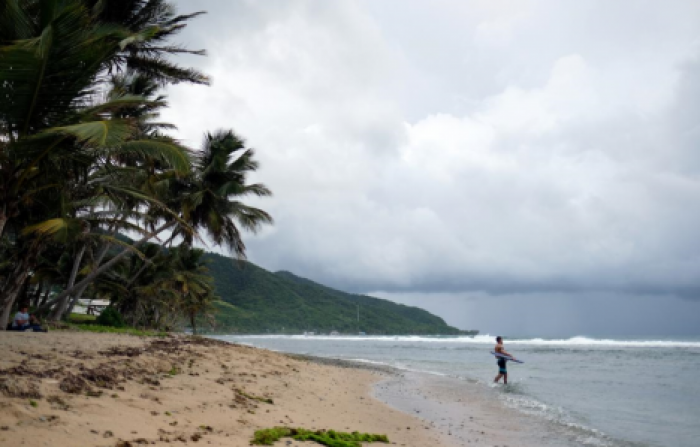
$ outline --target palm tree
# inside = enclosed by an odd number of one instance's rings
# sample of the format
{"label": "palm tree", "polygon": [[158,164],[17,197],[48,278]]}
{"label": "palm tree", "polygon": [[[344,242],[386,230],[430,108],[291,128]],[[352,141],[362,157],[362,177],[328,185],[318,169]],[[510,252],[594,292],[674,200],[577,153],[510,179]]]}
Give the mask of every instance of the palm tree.
{"label": "palm tree", "polygon": [[[38,236],[66,227],[65,215],[36,207],[37,200],[52,195],[72,199],[71,193],[93,169],[93,163],[110,160],[106,155],[118,148],[123,152],[157,154],[173,166],[188,169],[188,160],[183,150],[168,138],[138,140],[136,120],[122,112],[129,109],[159,107],[158,102],[134,95],[123,95],[104,101],[95,101],[109,72],[144,73],[158,83],[181,82],[208,83],[207,78],[195,70],[181,68],[165,60],[165,55],[185,52],[201,54],[168,44],[168,39],[184,27],[186,21],[198,14],[177,16],[168,2],[159,0],[138,1],[70,0],[0,0],[0,241],[4,237],[8,224],[14,231],[7,246],[11,246],[14,271],[4,279],[0,295],[0,329],[4,329],[10,308],[39,254],[46,247],[46,239]],[[63,174],[67,165],[77,176],[49,175],[53,173]],[[35,231],[23,232],[26,226],[33,226]]]}
{"label": "palm tree", "polygon": [[[3,291],[7,301],[12,300],[36,256],[46,244],[46,237],[50,236],[62,243],[68,243],[72,228],[81,228],[73,234],[85,234],[78,243],[84,245],[91,229],[111,227],[116,223],[133,228],[126,219],[137,214],[139,204],[164,207],[147,195],[131,187],[131,180],[119,172],[124,168],[118,164],[123,157],[132,160],[157,160],[161,167],[171,168],[177,175],[185,175],[190,168],[188,151],[170,139],[153,135],[144,134],[139,122],[140,116],[129,116],[129,111],[152,110],[162,106],[160,102],[133,96],[110,97],[108,102],[89,107],[77,114],[84,121],[75,124],[47,129],[41,133],[41,139],[51,135],[65,143],[65,150],[61,150],[55,155],[61,155],[69,151],[68,169],[55,169],[64,177],[60,178],[53,177],[49,188],[45,186],[31,198],[36,202],[38,197],[46,196],[48,205],[41,216],[27,216],[21,235],[29,243],[21,262],[17,263],[17,271],[12,284]],[[66,297],[62,297],[59,306],[52,316],[58,318],[66,310]],[[41,161],[54,164],[67,164],[64,159],[55,157]],[[84,249],[76,255],[75,269],[79,267]],[[145,169],[142,162],[135,167],[126,167],[130,172],[136,169]],[[109,130],[95,132],[94,127],[103,126]],[[38,177],[33,182],[41,184],[47,177]],[[75,172],[74,176],[65,176],[66,172]],[[36,221],[40,217],[38,223],[30,224],[32,220]],[[72,288],[72,280],[67,287]]]}
{"label": "palm tree", "polygon": [[174,295],[167,283],[172,277],[172,254],[161,250],[160,245],[148,243],[141,251],[145,257],[133,256],[124,258],[114,267],[99,277],[92,283],[95,293],[102,298],[107,298],[131,326],[139,325],[154,327],[163,302],[170,296]]}
{"label": "palm tree", "polygon": [[[199,13],[178,16],[166,0],[0,0],[0,249],[4,255],[0,270],[4,275],[0,293],[0,328],[4,329],[13,302],[39,266],[42,253],[54,247],[74,247],[70,273],[61,277],[63,292],[45,306],[54,308],[53,318],[60,318],[99,276],[140,255],[148,241],[169,229],[169,244],[180,237],[189,248],[202,234],[244,259],[245,248],[239,228],[255,231],[273,219],[264,211],[240,202],[247,195],[268,196],[271,192],[262,184],[247,184],[247,175],[258,167],[253,150],[245,147],[244,141],[229,130],[206,135],[203,151],[196,156],[160,131],[168,126],[156,122],[158,108],[165,107],[164,98],[157,96],[157,87],[174,82],[208,83],[208,79],[198,71],[179,67],[166,59],[165,55],[183,53],[203,54],[170,44],[169,39]],[[170,285],[154,294],[155,302],[173,303],[173,293],[183,294],[183,286],[166,280],[168,271],[160,271],[157,282]],[[113,237],[114,233],[125,229],[141,234],[141,239],[130,245]],[[203,285],[191,305],[207,300]],[[112,89],[102,96],[109,81]]]}
{"label": "palm tree", "polygon": [[[185,180],[185,184],[175,181],[181,193],[174,197],[179,198],[182,217],[198,234],[200,229],[211,238],[216,245],[225,246],[240,258],[245,258],[245,246],[238,226],[255,233],[263,224],[271,224],[274,220],[266,211],[243,204],[240,199],[250,195],[260,196],[271,196],[271,191],[263,184],[247,184],[248,175],[258,169],[259,163],[254,159],[255,151],[251,148],[246,148],[244,140],[230,130],[222,130],[213,134],[207,133],[201,152],[193,161],[193,174]],[[192,235],[179,230],[174,232],[182,236],[189,245],[193,244]],[[171,203],[172,209],[177,205]]]}
{"label": "palm tree", "polygon": [[216,298],[212,281],[203,260],[204,250],[194,249],[184,244],[178,247],[163,249],[155,244],[148,244],[143,252],[150,256],[146,261],[134,256],[124,259],[117,266],[98,278],[93,284],[95,291],[100,297],[110,299],[112,304],[130,325],[159,329],[177,324],[184,316],[196,334],[198,325],[198,317],[212,309],[212,305]]}
{"label": "palm tree", "polygon": [[204,250],[198,249],[193,249],[184,243],[175,252],[176,267],[174,271],[174,289],[180,293],[179,306],[180,313],[186,316],[194,334],[197,334],[197,318],[201,315],[206,315],[206,312],[213,309],[213,304],[217,299],[214,290],[213,281],[203,261]]}
{"label": "palm tree", "polygon": [[[249,195],[264,196],[272,195],[270,191],[264,184],[247,184],[248,173],[255,171],[259,165],[254,158],[254,150],[245,147],[244,140],[229,130],[206,135],[201,155],[194,157],[193,168],[189,175],[183,178],[172,178],[167,181],[168,189],[163,200],[168,207],[153,207],[152,222],[161,222],[160,226],[153,224],[150,232],[133,245],[137,248],[166,230],[172,229],[172,239],[181,236],[188,245],[193,245],[195,234],[204,233],[217,245],[226,246],[241,259],[245,259],[245,246],[238,226],[255,233],[263,225],[272,223],[273,219],[267,212],[244,204],[239,200]],[[93,281],[96,277],[109,269],[133,251],[126,249],[98,268],[94,270],[81,281],[58,296],[58,300]]]}

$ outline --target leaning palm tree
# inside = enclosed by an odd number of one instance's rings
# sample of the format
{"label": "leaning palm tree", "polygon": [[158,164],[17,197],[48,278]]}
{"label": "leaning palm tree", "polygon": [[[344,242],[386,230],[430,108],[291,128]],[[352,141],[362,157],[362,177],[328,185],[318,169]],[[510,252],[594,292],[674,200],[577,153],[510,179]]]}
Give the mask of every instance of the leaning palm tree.
{"label": "leaning palm tree", "polygon": [[[145,98],[125,95],[102,102],[94,100],[104,88],[105,75],[116,72],[142,73],[162,85],[173,82],[208,83],[207,78],[195,70],[181,68],[165,59],[165,55],[191,51],[170,44],[168,39],[184,27],[187,21],[198,14],[178,16],[170,3],[164,0],[0,0],[0,241],[11,250],[12,273],[5,276],[0,287],[0,329],[4,329],[9,311],[37,258],[47,244],[41,232],[24,233],[23,228],[29,226],[46,229],[61,227],[60,219],[76,216],[53,215],[35,204],[52,189],[56,194],[70,193],[91,170],[95,161],[109,159],[103,155],[118,147],[125,151],[165,152],[184,160],[181,149],[173,148],[173,141],[135,141],[134,119],[122,116],[114,111],[148,103]],[[78,177],[49,175],[62,172],[66,163],[74,167],[83,164],[82,168],[73,170]],[[5,235],[8,226],[14,231],[10,238]]]}
{"label": "leaning palm tree", "polygon": [[[164,59],[167,54],[186,53],[203,54],[198,51],[190,51],[167,43],[167,39],[184,27],[187,20],[199,14],[177,16],[169,3],[162,0],[89,1],[85,0],[0,0],[0,125],[0,204],[0,238],[8,221],[16,216],[24,201],[30,200],[31,189],[26,188],[27,181],[37,174],[36,165],[66,146],[65,141],[49,136],[29,144],[18,144],[28,137],[35,136],[47,128],[66,125],[76,112],[92,102],[103,86],[106,73],[116,71],[142,74],[162,84],[169,82],[208,83],[208,78],[195,70],[182,68]],[[69,127],[66,131],[106,142],[117,138],[128,130],[125,121],[101,121],[97,123],[82,122],[80,127]],[[122,104],[130,99],[120,98]],[[74,150],[80,147],[72,144]]]}
{"label": "leaning palm tree", "polygon": [[[25,206],[19,216],[27,216],[19,241],[26,241],[21,259],[15,263],[17,272],[10,286],[3,289],[2,294],[6,302],[11,302],[41,249],[47,245],[49,238],[59,243],[68,244],[73,240],[81,249],[76,257],[75,268],[79,268],[86,244],[91,237],[104,238],[104,234],[90,230],[105,230],[117,224],[133,228],[127,219],[137,214],[139,205],[165,206],[130,186],[131,180],[122,171],[132,172],[145,169],[144,162],[136,162],[134,167],[124,166],[119,160],[126,158],[132,161],[154,160],[159,163],[160,169],[167,168],[179,175],[186,175],[190,167],[188,151],[171,139],[157,135],[143,134],[139,116],[130,116],[130,111],[153,110],[163,106],[161,102],[131,95],[109,97],[107,102],[88,107],[75,114],[77,123],[44,130],[37,138],[29,137],[20,143],[26,147],[43,139],[53,139],[58,142],[56,155],[38,162],[67,165],[54,171],[57,175],[32,178],[28,183],[40,185],[32,199],[35,203],[44,198],[43,214],[38,216]],[[67,297],[63,296],[52,314],[52,318],[59,318],[67,309]],[[72,290],[72,280],[66,287]],[[57,155],[67,155],[63,159]],[[78,290],[84,289],[84,283]]]}
{"label": "leaning palm tree", "polygon": [[[240,259],[245,259],[245,247],[239,227],[256,233],[264,224],[270,224],[274,221],[269,214],[261,209],[244,204],[241,200],[251,195],[260,196],[271,196],[270,190],[263,184],[247,184],[248,175],[260,166],[254,158],[254,150],[245,146],[244,140],[229,130],[206,135],[201,154],[194,157],[190,174],[183,178],[168,177],[160,191],[163,196],[161,200],[166,206],[153,206],[149,218],[150,230],[144,230],[145,235],[133,245],[138,248],[167,230],[172,232],[170,240],[180,237],[190,246],[194,244],[194,239],[206,235],[217,245],[226,247]],[[80,281],[57,296],[54,300],[59,300],[92,282],[101,274],[107,271],[133,252],[133,247],[126,248],[99,267],[93,270]]]}

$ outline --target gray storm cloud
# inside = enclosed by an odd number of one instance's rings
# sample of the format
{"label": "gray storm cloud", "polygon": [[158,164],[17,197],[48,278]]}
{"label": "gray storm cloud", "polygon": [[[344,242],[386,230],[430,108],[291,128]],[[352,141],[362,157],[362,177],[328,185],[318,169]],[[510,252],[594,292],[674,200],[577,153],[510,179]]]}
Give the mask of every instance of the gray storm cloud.
{"label": "gray storm cloud", "polygon": [[[191,60],[215,79],[213,87],[173,87],[169,92],[172,107],[166,118],[180,126],[180,136],[196,146],[204,130],[232,126],[257,148],[262,164],[257,179],[271,186],[276,196],[259,203],[276,217],[276,225],[247,240],[252,261],[272,270],[284,269],[345,290],[385,293],[388,298],[411,302],[410,294],[455,294],[476,292],[496,295],[582,293],[597,297],[620,294],[700,298],[700,129],[700,5],[693,2],[413,1],[320,1],[200,2],[198,7],[210,12],[182,35],[188,46],[208,49],[208,58]],[[191,11],[195,5],[181,0],[181,11]]]}

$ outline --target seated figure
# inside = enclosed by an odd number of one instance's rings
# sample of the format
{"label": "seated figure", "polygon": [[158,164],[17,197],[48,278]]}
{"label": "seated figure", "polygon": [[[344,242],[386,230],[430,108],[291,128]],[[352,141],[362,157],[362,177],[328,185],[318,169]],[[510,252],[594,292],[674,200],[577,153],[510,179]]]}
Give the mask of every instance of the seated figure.
{"label": "seated figure", "polygon": [[35,332],[46,332],[46,330],[41,327],[40,323],[36,317],[28,313],[28,306],[22,306],[16,314],[13,320],[11,330],[18,331],[23,331],[31,329]]}

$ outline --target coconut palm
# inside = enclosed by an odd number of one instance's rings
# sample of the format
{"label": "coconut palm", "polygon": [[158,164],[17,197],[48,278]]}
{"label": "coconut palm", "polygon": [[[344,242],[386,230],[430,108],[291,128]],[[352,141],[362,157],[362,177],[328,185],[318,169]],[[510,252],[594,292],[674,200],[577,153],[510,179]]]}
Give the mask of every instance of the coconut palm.
{"label": "coconut palm", "polygon": [[[132,186],[129,177],[120,172],[125,169],[132,173],[135,169],[143,169],[155,160],[163,168],[169,168],[178,175],[185,175],[190,168],[188,151],[171,139],[145,133],[139,123],[144,116],[129,116],[130,111],[152,110],[162,106],[161,102],[131,95],[112,97],[105,103],[86,108],[75,115],[83,118],[81,123],[47,129],[41,133],[41,139],[52,137],[63,141],[57,155],[68,153],[66,157],[45,158],[41,163],[67,165],[61,169],[54,169],[53,173],[60,173],[61,177],[46,183],[47,177],[40,177],[30,180],[30,184],[36,183],[44,186],[31,198],[35,201],[45,196],[47,206],[38,223],[29,224],[38,216],[26,217],[21,239],[27,239],[31,249],[26,250],[27,254],[17,266],[18,271],[10,287],[5,288],[4,293],[11,300],[18,289],[22,276],[27,274],[36,255],[46,243],[46,237],[50,236],[58,242],[67,244],[71,234],[80,235],[82,240],[75,242],[84,246],[88,237],[101,234],[91,234],[90,229],[105,229],[118,223],[121,228],[126,226],[142,230],[129,224],[128,219],[137,214],[139,205],[162,206],[157,201]],[[64,295],[52,316],[56,319],[65,312],[67,301]],[[78,252],[75,264],[76,269],[80,266],[83,250]],[[93,127],[105,126],[110,128],[105,132],[93,132]],[[122,166],[121,159],[128,159],[137,166]],[[123,130],[113,131],[121,125],[125,126]],[[72,280],[67,287],[72,288]],[[25,141],[33,142],[31,137]]]}
{"label": "coconut palm", "polygon": [[214,290],[212,278],[208,274],[208,270],[203,260],[204,251],[200,249],[193,249],[184,243],[174,253],[176,265],[173,277],[174,283],[172,288],[179,293],[178,311],[186,317],[194,334],[197,334],[197,322],[199,316],[206,316],[207,312],[213,309],[213,304],[217,299]]}
{"label": "coconut palm", "polygon": [[[144,140],[137,138],[135,119],[124,114],[123,110],[159,107],[158,102],[134,95],[123,95],[103,101],[96,100],[109,72],[139,73],[147,75],[159,83],[182,82],[207,83],[206,77],[194,70],[181,68],[165,60],[165,55],[189,51],[167,43],[168,39],[184,27],[187,20],[196,15],[178,16],[167,2],[163,1],[0,0],[0,239],[4,236],[8,225],[13,229],[11,240],[13,271],[6,276],[0,291],[0,327],[4,328],[10,307],[46,242],[36,235],[67,228],[63,213],[54,214],[35,205],[44,197],[69,195],[94,168],[93,163],[111,160],[117,147],[123,153],[146,153],[167,159],[170,164],[186,168],[188,161],[182,149],[166,138]],[[26,233],[22,229],[32,225],[37,231]],[[66,167],[78,175],[64,176]]]}
{"label": "coconut palm", "polygon": [[[245,147],[244,140],[229,130],[206,135],[201,155],[195,156],[190,174],[183,178],[172,178],[165,182],[167,186],[163,200],[167,207],[152,207],[151,230],[133,246],[137,248],[168,229],[172,231],[171,240],[181,236],[186,244],[192,245],[196,234],[206,235],[217,245],[225,246],[241,259],[245,257],[245,247],[239,227],[254,232],[262,226],[273,222],[272,216],[261,209],[244,204],[241,199],[250,195],[261,196],[271,196],[270,190],[262,184],[247,184],[248,174],[259,168],[252,149]],[[129,248],[123,251],[93,271],[71,288],[58,295],[57,300],[61,299],[93,281],[99,275],[107,271],[130,253]]]}
{"label": "coconut palm", "polygon": [[[271,192],[265,185],[257,183],[247,184],[249,174],[257,170],[260,164],[254,159],[255,151],[251,148],[246,148],[244,140],[230,130],[222,130],[213,134],[207,133],[201,152],[193,161],[193,174],[185,179],[186,183],[179,194],[182,217],[197,233],[203,232],[217,245],[224,246],[241,258],[245,258],[245,247],[239,228],[255,232],[264,224],[272,223],[272,218],[266,211],[244,204],[241,199],[248,196],[270,196]],[[184,238],[187,243],[192,244],[192,236],[178,229],[176,232]]]}
{"label": "coconut palm", "polygon": [[141,250],[145,257],[132,256],[124,258],[116,266],[97,278],[92,284],[96,295],[110,300],[112,304],[126,320],[130,325],[154,326],[153,321],[158,312],[154,310],[161,306],[165,296],[171,292],[166,283],[172,276],[172,260],[169,252],[161,251],[161,247],[156,244],[146,244]]}
{"label": "coconut palm", "polygon": [[[169,243],[181,238],[189,248],[202,235],[244,259],[245,249],[240,229],[255,231],[272,220],[268,213],[240,201],[249,195],[266,196],[271,192],[262,184],[247,184],[247,175],[258,168],[253,149],[246,148],[242,139],[229,130],[207,135],[201,153],[195,156],[161,131],[169,126],[157,123],[157,110],[165,106],[164,98],[157,96],[157,87],[174,82],[208,83],[207,78],[195,70],[179,67],[166,59],[167,54],[194,53],[168,41],[196,14],[178,16],[166,0],[0,0],[0,250],[4,251],[0,270],[4,275],[0,293],[0,327],[4,328],[13,302],[36,270],[42,253],[50,248],[71,246],[73,255],[70,273],[61,277],[63,291],[44,305],[53,308],[53,318],[60,318],[99,276],[117,271],[125,262],[137,260],[148,241],[166,232]],[[159,271],[156,283],[169,286],[151,290],[156,311],[176,303],[175,295],[184,293],[182,283],[170,281],[167,270]],[[194,295],[188,315],[209,299],[202,284]],[[127,229],[141,236],[131,245],[114,238],[113,233]]]}
{"label": "coconut palm", "polygon": [[215,298],[213,284],[203,260],[204,251],[183,245],[165,250],[155,244],[148,244],[143,252],[150,256],[146,261],[133,256],[122,260],[117,266],[98,278],[93,284],[95,292],[102,298],[107,298],[130,325],[159,329],[176,325],[184,317],[196,333],[198,325],[198,318],[210,310]]}

